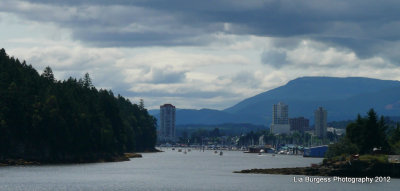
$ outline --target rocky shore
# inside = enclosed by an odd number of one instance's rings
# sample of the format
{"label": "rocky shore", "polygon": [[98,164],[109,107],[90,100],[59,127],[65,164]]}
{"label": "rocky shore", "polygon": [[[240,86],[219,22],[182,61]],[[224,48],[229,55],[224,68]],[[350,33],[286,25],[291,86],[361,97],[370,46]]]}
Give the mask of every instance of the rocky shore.
{"label": "rocky shore", "polygon": [[57,164],[75,164],[86,163],[107,162],[112,162],[129,161],[129,158],[137,158],[142,156],[139,154],[137,154],[141,156],[137,156],[132,154],[124,155],[126,154],[123,155],[109,156],[102,158],[92,159],[94,158],[86,159],[82,158],[78,159],[74,159],[56,160],[58,161],[53,160],[49,161],[48,160],[20,159],[5,159],[0,161],[0,166],[21,166],[36,165]]}
{"label": "rocky shore", "polygon": [[321,164],[317,165],[313,165],[309,167],[283,168],[261,169],[250,169],[233,172],[236,173],[245,173],[268,174],[295,175],[321,176],[335,176],[358,177],[362,177],[389,176],[393,178],[400,178],[400,163],[385,163],[366,161],[325,161]]}
{"label": "rocky shore", "polygon": [[[142,155],[138,153],[125,153],[121,155],[100,155],[102,154],[88,156],[80,158],[65,157],[62,159],[54,159],[48,160],[50,159],[44,160],[39,158],[21,159],[23,158],[11,159],[12,158],[4,159],[0,160],[0,167],[3,166],[20,166],[35,165],[58,164],[73,164],[86,163],[109,162],[114,162],[129,161],[131,157],[132,158],[142,158]],[[156,149],[152,149],[154,150],[149,150],[144,152],[162,152]]]}
{"label": "rocky shore", "polygon": [[138,153],[124,153],[124,156],[128,158],[142,158],[142,155]]}
{"label": "rocky shore", "polygon": [[23,165],[40,165],[40,163],[35,161],[27,161],[23,159],[6,159],[8,160],[4,160],[0,162],[0,166],[13,166],[20,165],[18,166]]}

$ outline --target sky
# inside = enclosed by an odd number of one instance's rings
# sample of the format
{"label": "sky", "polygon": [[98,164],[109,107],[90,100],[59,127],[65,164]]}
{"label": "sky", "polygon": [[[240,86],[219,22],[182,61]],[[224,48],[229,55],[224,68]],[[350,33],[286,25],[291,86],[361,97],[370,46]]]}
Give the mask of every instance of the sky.
{"label": "sky", "polygon": [[223,109],[230,107],[244,99],[283,85],[289,81],[304,76],[323,76],[344,77],[357,76],[391,80],[400,80],[400,1],[396,0],[377,1],[373,0],[238,0],[93,0],[0,0],[0,48],[5,48],[8,55],[25,60],[41,73],[46,66],[50,66],[58,80],[63,80],[69,77],[81,78],[85,73],[89,73],[96,87],[107,89],[128,98],[136,104],[143,98],[147,109],[154,109],[165,103],[171,103],[179,108],[198,109],[202,108]]}

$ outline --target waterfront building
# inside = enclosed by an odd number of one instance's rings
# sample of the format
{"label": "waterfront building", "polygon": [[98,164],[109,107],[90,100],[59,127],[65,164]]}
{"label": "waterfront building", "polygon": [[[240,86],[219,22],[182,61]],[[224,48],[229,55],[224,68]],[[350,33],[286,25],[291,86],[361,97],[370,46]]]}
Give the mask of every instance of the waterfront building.
{"label": "waterfront building", "polygon": [[166,141],[175,139],[175,119],[176,121],[175,112],[175,106],[174,106],[171,104],[165,104],[160,106],[160,139]]}
{"label": "waterfront building", "polygon": [[305,148],[304,150],[303,157],[317,157],[322,158],[324,157],[327,150],[328,150],[328,146],[326,145],[321,145],[323,146],[318,146],[309,148]]}
{"label": "waterfront building", "polygon": [[327,110],[326,110],[321,107],[320,107],[314,112],[315,116],[315,135],[321,138],[326,138],[327,128]]}
{"label": "waterfront building", "polygon": [[271,133],[276,134],[282,134],[286,133],[286,134],[290,133],[290,127],[288,113],[288,105],[285,104],[281,102],[278,103],[273,105],[273,110],[272,123],[270,129]]}
{"label": "waterfront building", "polygon": [[309,119],[307,119],[303,117],[298,117],[296,118],[290,118],[289,121],[290,127],[290,131],[294,131],[303,132],[307,130],[308,130],[309,126]]}

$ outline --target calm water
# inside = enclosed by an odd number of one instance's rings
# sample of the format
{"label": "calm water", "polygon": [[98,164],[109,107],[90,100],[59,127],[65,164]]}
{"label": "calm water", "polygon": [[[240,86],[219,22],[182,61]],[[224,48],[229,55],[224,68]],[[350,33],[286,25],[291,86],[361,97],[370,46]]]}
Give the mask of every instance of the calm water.
{"label": "calm water", "polygon": [[168,150],[162,153],[149,153],[143,154],[143,158],[139,158],[124,162],[104,163],[72,165],[36,166],[22,167],[0,167],[0,190],[16,191],[21,190],[80,190],[84,191],[89,190],[167,190],[258,190],[271,190],[275,191],[284,190],[322,190],[326,191],[333,190],[378,190],[382,191],[391,190],[399,190],[400,184],[400,179],[392,179],[390,183],[355,184],[349,183],[293,183],[293,176],[281,175],[236,174],[232,171],[253,168],[270,168],[285,167],[308,166],[312,163],[318,163],[322,159],[305,158],[298,156],[277,155],[274,157],[268,154],[261,156],[234,151],[225,151],[223,156],[216,155],[211,151],[200,152],[194,149],[186,155],[176,151]]}

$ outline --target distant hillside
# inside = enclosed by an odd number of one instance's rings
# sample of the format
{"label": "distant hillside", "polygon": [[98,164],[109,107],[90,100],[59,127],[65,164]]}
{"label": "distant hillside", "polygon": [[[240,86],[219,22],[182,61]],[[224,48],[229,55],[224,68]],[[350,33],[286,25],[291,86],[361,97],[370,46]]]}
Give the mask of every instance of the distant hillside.
{"label": "distant hillside", "polygon": [[[272,116],[272,105],[279,102],[283,102],[289,105],[289,117],[296,117],[303,116],[310,119],[310,122],[313,123],[314,110],[320,106],[325,107],[328,111],[328,121],[353,120],[358,113],[365,114],[370,108],[374,108],[379,115],[394,116],[398,116],[400,112],[400,81],[385,80],[357,77],[340,78],[334,77],[303,77],[290,81],[285,85],[259,94],[244,100],[233,106],[221,111],[217,110],[204,109],[200,110],[189,110],[187,109],[177,110],[177,124],[210,124],[233,123],[249,123],[261,125],[270,125]],[[149,112],[158,119],[159,117],[159,110]]]}
{"label": "distant hillside", "polygon": [[267,121],[269,123],[271,122],[272,110],[272,105],[280,101],[289,105],[289,117],[303,116],[308,118],[313,122],[313,112],[317,107],[322,106],[328,110],[328,121],[353,119],[359,113],[364,114],[369,108],[373,108],[381,115],[398,115],[400,108],[400,81],[381,80],[357,77],[342,78],[328,77],[303,77],[290,81],[285,85],[244,100],[230,108],[225,109],[224,111],[233,114],[240,114],[246,118],[251,118],[258,117],[263,119],[260,123]]}
{"label": "distant hillside", "polygon": [[[176,124],[179,125],[196,124],[207,125],[211,125],[227,123],[244,123],[263,124],[261,123],[257,123],[263,119],[250,120],[240,115],[217,110],[207,109],[202,109],[198,110],[192,109],[176,109]],[[150,110],[149,113],[155,117],[159,122],[159,110]]]}
{"label": "distant hillside", "polygon": [[180,125],[176,126],[176,135],[178,136],[182,136],[183,132],[185,132],[189,134],[189,135],[194,132],[201,129],[204,130],[211,131],[216,128],[218,128],[222,135],[230,136],[234,136],[239,135],[243,133],[248,133],[251,131],[256,132],[262,130],[269,130],[265,127],[266,126],[241,123],[233,124],[225,123],[227,124],[206,125]]}

